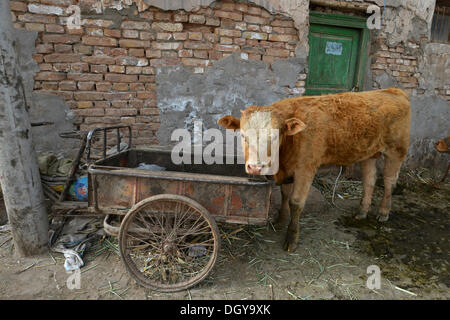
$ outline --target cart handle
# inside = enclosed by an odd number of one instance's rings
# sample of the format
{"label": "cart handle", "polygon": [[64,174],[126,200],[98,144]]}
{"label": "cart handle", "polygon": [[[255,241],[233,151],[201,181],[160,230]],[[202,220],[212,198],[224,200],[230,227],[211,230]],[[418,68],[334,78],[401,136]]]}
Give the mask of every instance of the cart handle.
{"label": "cart handle", "polygon": [[107,136],[107,131],[112,130],[116,130],[117,134],[117,153],[121,152],[120,145],[121,140],[120,133],[120,129],[124,128],[128,128],[129,135],[129,139],[128,146],[125,150],[127,150],[131,148],[132,138],[132,130],[130,125],[118,125],[116,126],[102,127],[96,128],[90,131],[87,135],[87,147],[86,145],[87,153],[87,159],[88,163],[91,159],[90,157],[91,145],[91,141],[94,136],[95,132],[103,131],[103,158],[106,158]]}

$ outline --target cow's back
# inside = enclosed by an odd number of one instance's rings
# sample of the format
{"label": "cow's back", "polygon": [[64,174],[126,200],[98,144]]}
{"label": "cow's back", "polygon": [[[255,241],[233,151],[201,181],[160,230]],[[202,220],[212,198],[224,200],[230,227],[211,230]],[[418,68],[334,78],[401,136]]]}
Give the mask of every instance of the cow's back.
{"label": "cow's back", "polygon": [[383,152],[392,147],[407,148],[409,141],[410,105],[408,96],[403,90],[395,88],[370,91],[358,93],[345,93],[315,97],[305,97],[301,103],[296,104],[299,112],[303,115],[307,124],[314,133],[309,135],[305,135],[306,139],[315,139],[308,145],[314,145],[317,149],[312,152],[322,153],[322,164],[332,163],[346,165],[363,160],[379,152]]}

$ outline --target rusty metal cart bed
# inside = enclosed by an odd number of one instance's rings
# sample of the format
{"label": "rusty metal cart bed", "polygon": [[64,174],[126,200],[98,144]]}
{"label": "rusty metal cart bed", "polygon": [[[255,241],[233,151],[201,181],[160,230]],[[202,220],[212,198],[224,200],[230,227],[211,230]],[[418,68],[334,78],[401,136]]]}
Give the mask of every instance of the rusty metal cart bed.
{"label": "rusty metal cart bed", "polygon": [[[214,266],[220,247],[220,237],[216,222],[252,224],[266,224],[268,217],[273,183],[264,179],[255,179],[246,175],[243,165],[235,164],[185,164],[175,165],[171,159],[171,150],[158,147],[151,147],[144,149],[131,148],[131,138],[127,149],[110,156],[103,152],[103,157],[89,165],[88,170],[89,187],[87,209],[91,213],[105,215],[104,226],[107,233],[118,236],[120,253],[127,270],[141,285],[156,290],[168,292],[186,289],[196,284],[205,278]],[[141,162],[165,167],[164,171],[149,170],[137,168]],[[119,127],[95,129],[103,130],[106,144],[106,130],[117,130],[118,140],[117,150],[120,150]],[[71,203],[62,196],[56,207],[70,207]],[[120,227],[115,227],[112,223],[113,217],[121,217]],[[90,147],[92,132],[87,135],[88,139],[87,146]]]}

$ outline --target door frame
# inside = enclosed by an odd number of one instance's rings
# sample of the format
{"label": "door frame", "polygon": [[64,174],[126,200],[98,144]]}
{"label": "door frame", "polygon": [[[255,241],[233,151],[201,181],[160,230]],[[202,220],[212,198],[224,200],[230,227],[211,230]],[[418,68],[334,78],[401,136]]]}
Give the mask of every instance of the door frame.
{"label": "door frame", "polygon": [[363,89],[366,67],[368,56],[369,30],[367,27],[367,18],[338,14],[334,14],[311,11],[310,13],[309,20],[310,24],[318,24],[344,27],[348,27],[360,30],[360,41],[358,49],[358,55],[356,67],[356,91]]}

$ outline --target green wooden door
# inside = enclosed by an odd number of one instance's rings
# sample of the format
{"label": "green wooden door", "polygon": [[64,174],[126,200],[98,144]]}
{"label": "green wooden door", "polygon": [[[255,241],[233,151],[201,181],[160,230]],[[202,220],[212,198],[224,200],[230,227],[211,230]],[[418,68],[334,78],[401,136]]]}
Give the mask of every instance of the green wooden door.
{"label": "green wooden door", "polygon": [[309,42],[310,48],[308,62],[309,60],[309,68],[306,85],[306,95],[317,95],[350,91],[357,86],[358,62],[358,58],[361,33],[359,29],[317,24],[310,24]]}

